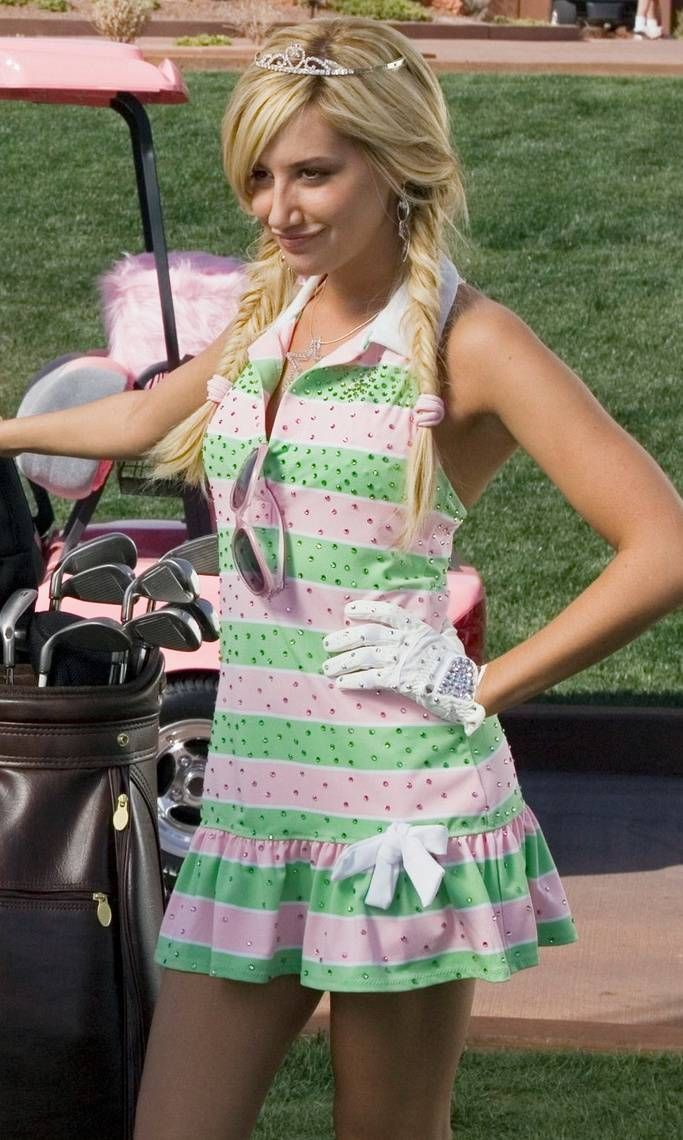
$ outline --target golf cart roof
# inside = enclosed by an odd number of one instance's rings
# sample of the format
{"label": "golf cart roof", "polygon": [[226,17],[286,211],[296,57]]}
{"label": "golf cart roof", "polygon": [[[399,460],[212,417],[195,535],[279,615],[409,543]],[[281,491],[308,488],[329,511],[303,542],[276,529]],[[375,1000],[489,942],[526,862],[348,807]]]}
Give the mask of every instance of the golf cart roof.
{"label": "golf cart roof", "polygon": [[175,65],[167,59],[157,66],[145,60],[140,49],[134,45],[114,42],[98,37],[0,37],[0,99],[98,106],[108,106],[112,98],[124,92],[132,94],[142,103],[183,103],[188,101],[188,93],[181,74]]}

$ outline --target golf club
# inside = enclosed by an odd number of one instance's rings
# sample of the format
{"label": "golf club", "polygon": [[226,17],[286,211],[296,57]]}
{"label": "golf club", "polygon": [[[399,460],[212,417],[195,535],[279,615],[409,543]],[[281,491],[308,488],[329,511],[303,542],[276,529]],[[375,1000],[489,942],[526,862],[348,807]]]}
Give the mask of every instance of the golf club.
{"label": "golf club", "polygon": [[5,603],[0,612],[0,630],[2,641],[6,684],[14,685],[15,649],[18,623],[24,614],[32,608],[38,596],[38,590],[30,588],[24,588],[14,592]]}
{"label": "golf club", "polygon": [[[220,622],[214,607],[208,599],[200,597],[192,602],[178,604],[178,608],[182,609],[195,619],[200,628],[203,641],[210,642],[218,641],[220,634]],[[159,613],[164,611],[159,609]]]}
{"label": "golf club", "polygon": [[125,623],[131,620],[136,599],[145,596],[152,604],[157,601],[173,603],[194,601],[198,596],[200,585],[196,572],[189,562],[180,558],[167,558],[154,564],[141,573],[127,588],[123,599],[121,620]]}
{"label": "golf club", "polygon": [[[132,648],[132,638],[114,619],[104,617],[81,620],[57,631],[45,641],[40,651],[38,687],[46,687],[56,649],[88,650],[97,652],[126,653]],[[113,661],[109,682],[113,681],[116,672]]]}
{"label": "golf club", "polygon": [[[146,648],[151,646],[189,652],[198,649],[202,642],[201,628],[195,618],[181,608],[169,605],[160,610],[146,613],[130,620],[122,628],[131,640],[141,644],[134,665],[137,676],[146,658]],[[123,683],[127,675],[127,662],[119,672],[119,683]]]}
{"label": "golf club", "polygon": [[218,550],[218,535],[214,533],[189,540],[167,552],[161,560],[180,557],[190,562],[198,574],[202,575],[215,576],[219,574]]}
{"label": "golf club", "polygon": [[80,545],[67,553],[52,573],[50,581],[50,609],[57,609],[63,577],[67,574],[75,574],[105,562],[123,564],[134,568],[137,561],[137,550],[134,543],[130,537],[120,532],[112,532],[111,534],[103,535]]}
{"label": "golf club", "polygon": [[135,579],[135,572],[129,565],[105,563],[82,571],[63,581],[59,589],[59,593],[55,600],[57,609],[64,598],[72,597],[83,601],[116,604],[121,605],[126,589]]}

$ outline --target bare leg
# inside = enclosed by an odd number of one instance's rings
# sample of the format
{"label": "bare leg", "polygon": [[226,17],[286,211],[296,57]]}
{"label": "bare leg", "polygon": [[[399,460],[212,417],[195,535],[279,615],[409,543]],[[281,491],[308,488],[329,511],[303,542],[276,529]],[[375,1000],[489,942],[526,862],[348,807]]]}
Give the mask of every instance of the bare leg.
{"label": "bare leg", "polygon": [[465,979],[397,993],[330,993],[330,1038],[335,1086],[334,1120],[336,1140],[451,1140],[450,1111],[454,1080],[465,1041],[475,989],[474,979]]}
{"label": "bare leg", "polygon": [[138,1103],[134,1140],[187,1140],[191,1135],[206,1140],[248,1140],[275,1074],[295,1037],[308,1021],[323,993],[300,985],[298,975],[282,976],[264,984],[226,980],[199,974],[165,969],[150,1035]]}
{"label": "bare leg", "polygon": [[653,30],[661,26],[661,16],[659,0],[638,0],[634,29],[635,34],[642,35],[645,31],[648,27],[650,36]]}

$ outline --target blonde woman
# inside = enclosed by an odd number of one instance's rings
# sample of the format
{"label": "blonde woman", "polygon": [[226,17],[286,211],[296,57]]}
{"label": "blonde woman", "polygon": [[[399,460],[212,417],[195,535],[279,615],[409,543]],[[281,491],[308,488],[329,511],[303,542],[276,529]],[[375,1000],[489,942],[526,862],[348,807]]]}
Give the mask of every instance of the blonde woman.
{"label": "blonde woman", "polygon": [[[497,713],[553,686],[623,646],[679,603],[683,594],[683,512],[679,498],[658,465],[610,418],[581,381],[514,313],[463,282],[448,255],[451,226],[467,220],[462,184],[440,86],[411,43],[391,28],[372,21],[331,19],[277,31],[237,84],[223,123],[225,168],[239,203],[261,229],[237,319],[213,345],[148,393],[127,393],[75,411],[0,425],[0,449],[123,457],[152,452],[159,473],[209,480],[219,522],[223,626],[221,679],[206,773],[202,819],[165,914],[156,954],[163,973],[138,1107],[135,1140],[247,1140],[278,1066],[325,991],[330,991],[335,1136],[342,1140],[447,1140],[451,1098],[477,981],[501,982],[538,963],[538,947],[571,943],[578,937],[568,899],[535,815],[523,798]],[[483,667],[471,660],[447,619],[447,567],[454,532],[517,447],[529,453],[615,553],[599,577],[544,628]]]}

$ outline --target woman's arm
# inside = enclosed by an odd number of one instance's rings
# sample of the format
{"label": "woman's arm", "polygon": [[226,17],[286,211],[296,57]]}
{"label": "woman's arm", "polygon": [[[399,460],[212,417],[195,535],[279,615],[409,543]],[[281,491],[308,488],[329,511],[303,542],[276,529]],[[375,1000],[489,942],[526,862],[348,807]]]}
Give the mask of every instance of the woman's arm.
{"label": "woman's arm", "polygon": [[117,459],[134,458],[143,454],[172,428],[205,403],[207,381],[218,366],[227,335],[227,328],[202,352],[167,375],[161,383],[150,389],[127,391],[61,411],[0,422],[0,455],[13,456],[26,451],[77,457]]}
{"label": "woman's arm", "polygon": [[[484,297],[469,308],[451,328],[447,346],[448,401],[454,422],[489,422],[500,453],[509,454],[518,443],[545,472],[579,514],[617,551],[603,572],[545,627],[489,664],[476,697],[491,715],[525,700],[608,656],[683,602],[683,503],[667,477],[650,455],[609,416],[582,381],[510,310]],[[499,442],[504,435],[510,440],[506,450]]]}

